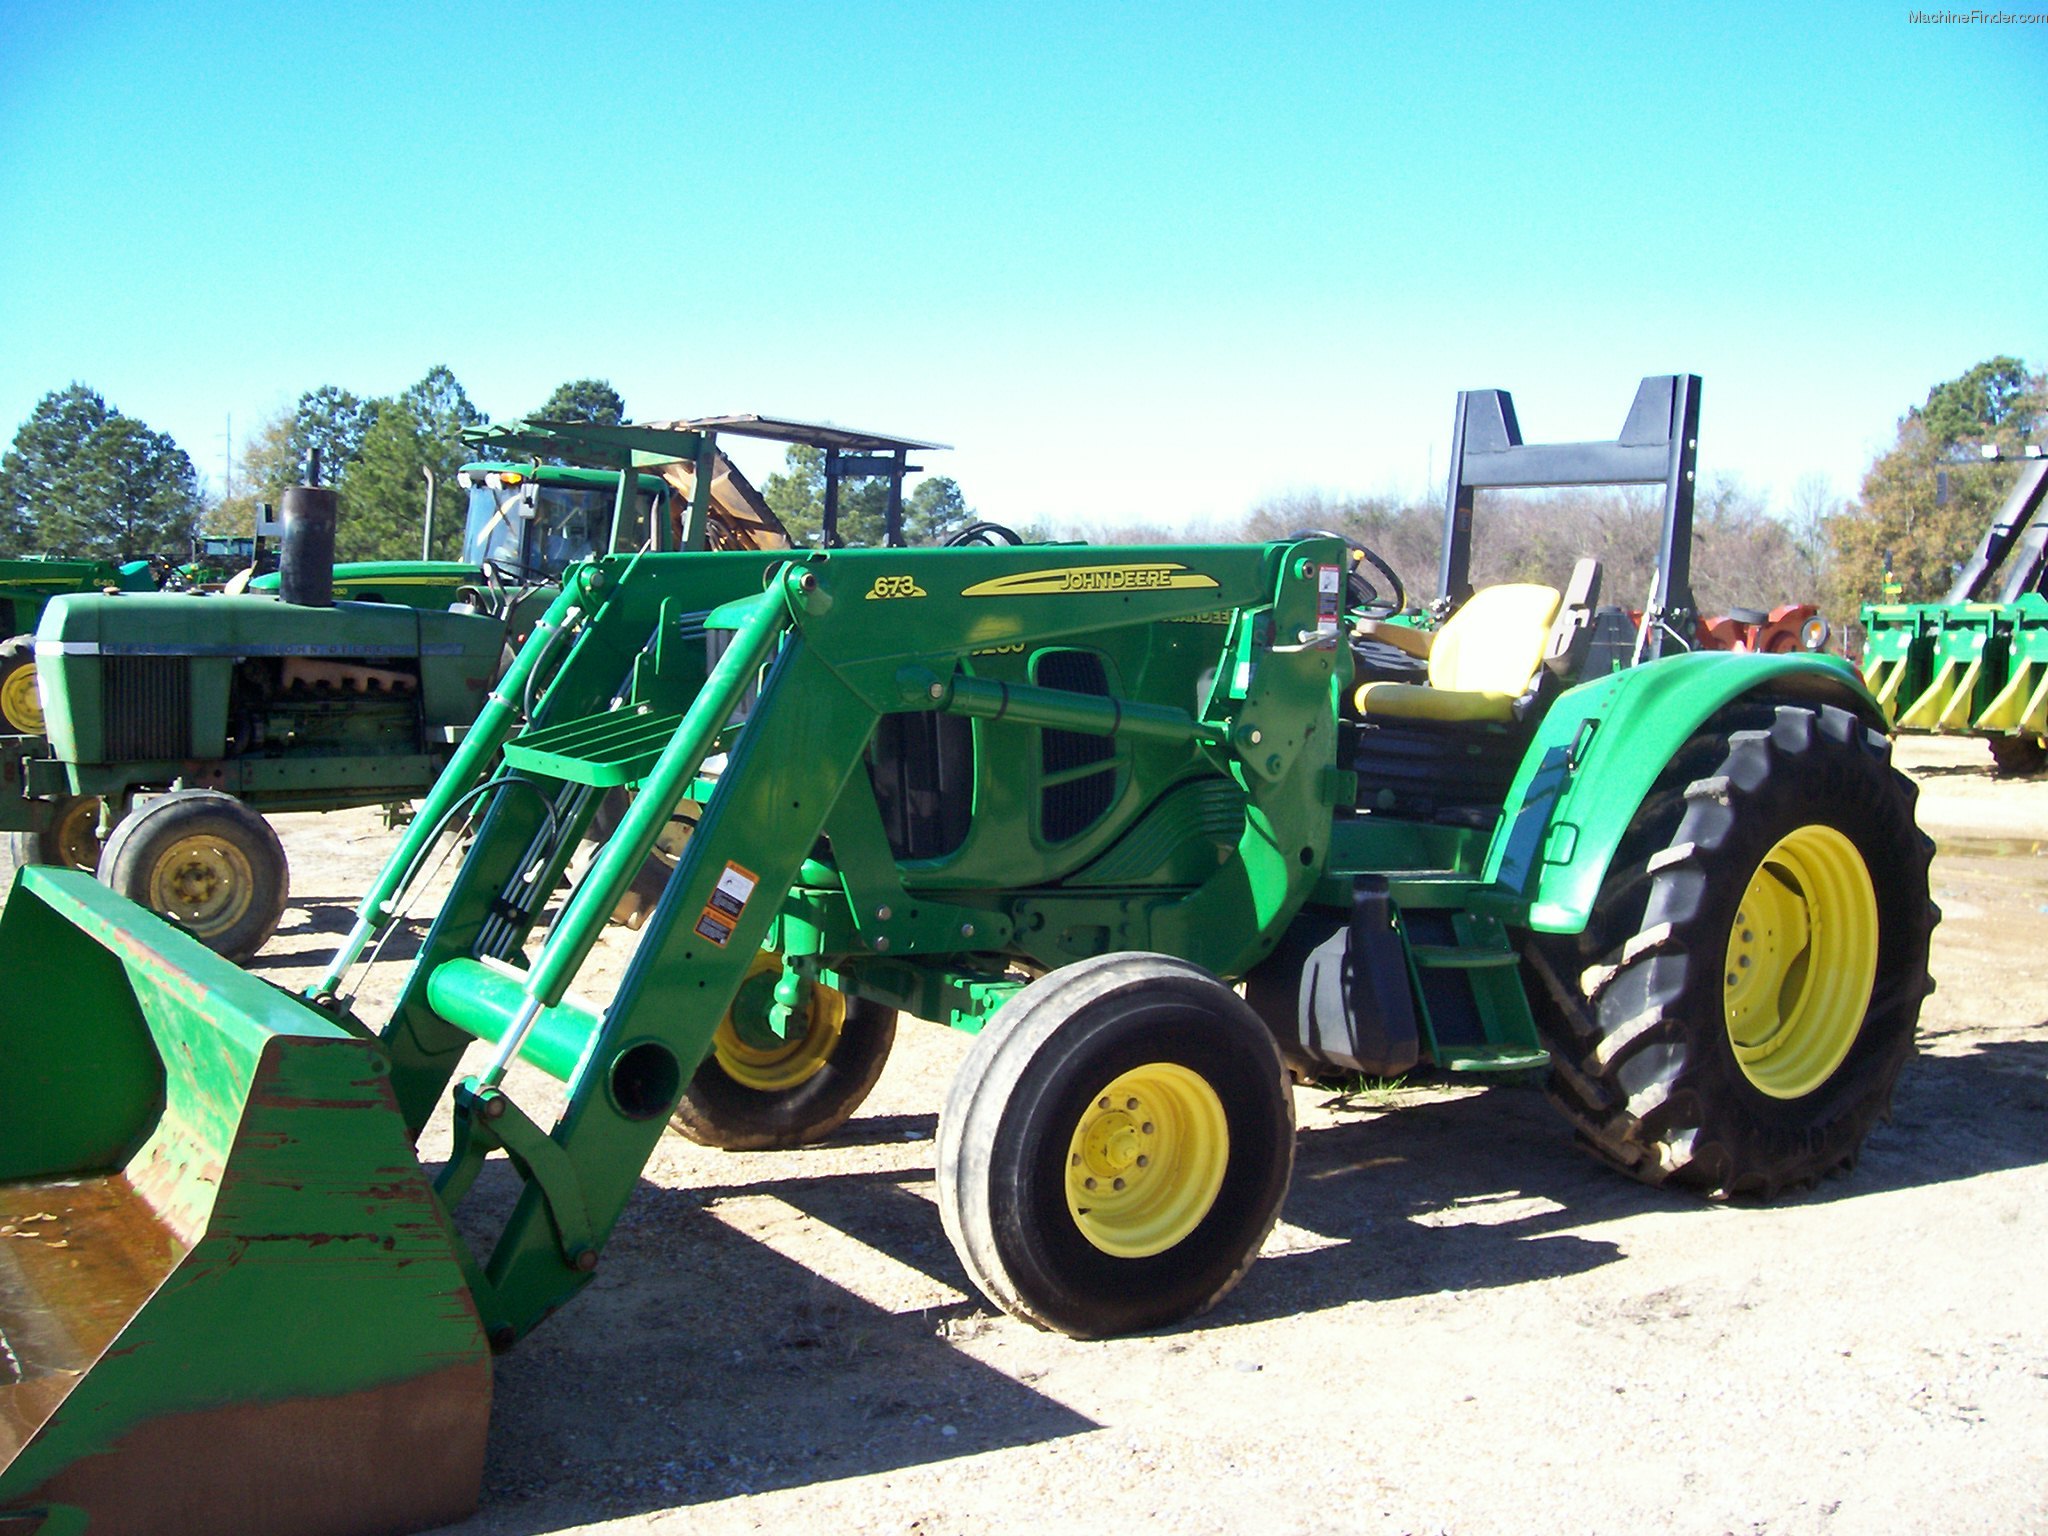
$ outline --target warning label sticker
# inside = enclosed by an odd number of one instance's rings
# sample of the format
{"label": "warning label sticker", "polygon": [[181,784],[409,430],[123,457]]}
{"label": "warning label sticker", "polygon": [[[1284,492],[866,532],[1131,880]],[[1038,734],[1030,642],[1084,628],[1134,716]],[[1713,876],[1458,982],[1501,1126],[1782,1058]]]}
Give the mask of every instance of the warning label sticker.
{"label": "warning label sticker", "polygon": [[758,886],[759,876],[730,860],[720,875],[695,927],[700,936],[721,947],[728,943],[748,902]]}
{"label": "warning label sticker", "polygon": [[710,899],[710,907],[737,919],[758,884],[758,877],[735,863],[728,862],[718,880]]}
{"label": "warning label sticker", "polygon": [[1318,567],[1318,608],[1319,628],[1329,632],[1338,627],[1343,587],[1342,567],[1326,564]]}

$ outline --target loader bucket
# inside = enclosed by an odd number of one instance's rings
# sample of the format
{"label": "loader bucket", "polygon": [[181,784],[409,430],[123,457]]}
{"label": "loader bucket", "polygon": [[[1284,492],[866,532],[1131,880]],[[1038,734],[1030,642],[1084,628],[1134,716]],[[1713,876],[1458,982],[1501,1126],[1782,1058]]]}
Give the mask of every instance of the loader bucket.
{"label": "loader bucket", "polygon": [[491,1379],[489,1354],[453,1235],[409,1144],[378,1044],[347,1032],[81,873],[24,869],[0,918],[0,1533],[181,1536],[185,1533],[403,1533],[461,1519],[479,1495]]}

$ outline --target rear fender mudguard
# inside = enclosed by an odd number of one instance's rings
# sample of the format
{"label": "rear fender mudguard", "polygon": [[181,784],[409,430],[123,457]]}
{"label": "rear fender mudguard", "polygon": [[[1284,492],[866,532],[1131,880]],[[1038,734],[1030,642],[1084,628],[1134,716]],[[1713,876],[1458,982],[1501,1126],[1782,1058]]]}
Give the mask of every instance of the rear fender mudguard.
{"label": "rear fender mudguard", "polygon": [[1524,758],[1489,848],[1485,877],[1525,911],[1519,920],[1535,931],[1566,934],[1582,931],[1619,842],[1641,803],[1678,749],[1716,713],[1744,695],[1761,694],[1782,702],[1835,703],[1883,731],[1885,717],[1849,664],[1835,656],[1696,652],[1637,666],[1570,689],[1551,706]]}

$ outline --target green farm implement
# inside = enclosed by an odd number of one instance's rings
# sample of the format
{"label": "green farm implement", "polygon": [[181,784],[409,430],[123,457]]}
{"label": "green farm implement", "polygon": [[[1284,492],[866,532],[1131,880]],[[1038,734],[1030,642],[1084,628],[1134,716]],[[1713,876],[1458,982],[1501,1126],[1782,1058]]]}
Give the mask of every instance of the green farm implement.
{"label": "green farm implement", "polygon": [[[1342,541],[1318,536],[1262,545],[615,554],[577,569],[487,700],[318,983],[297,998],[264,986],[74,871],[24,870],[0,923],[10,1000],[0,1019],[0,1361],[0,1519],[52,1531],[403,1531],[458,1517],[478,1488],[490,1349],[508,1349],[589,1282],[648,1159],[669,1127],[718,1146],[801,1145],[831,1132],[868,1093],[903,1012],[978,1036],[943,1106],[935,1151],[941,1220],[975,1285],[1021,1319],[1086,1337],[1165,1327],[1209,1308],[1247,1272],[1287,1193],[1294,1148],[1287,1064],[1303,1073],[1550,1072],[1554,1095],[1589,1148],[1638,1179],[1761,1197],[1845,1166],[1888,1101],[1927,986],[1929,852],[1874,703],[1845,665],[1812,655],[1681,654],[1582,678],[1597,579],[1471,591],[1405,669],[1353,634]],[[1688,496],[1697,380],[1647,380],[1622,442],[1523,446],[1497,391],[1461,397],[1460,418],[1492,426],[1481,485],[1649,480]],[[359,1022],[350,985],[439,839],[457,834],[464,854],[387,1021]],[[577,990],[606,917],[680,819],[673,871],[614,989]],[[521,1190],[486,1251],[471,1251],[451,1219],[497,1151]],[[453,1154],[430,1176],[407,1150],[444,1100],[453,1106]],[[582,877],[563,893],[572,852],[610,798],[630,799]],[[534,1119],[526,1071],[567,1086],[559,1119]]]}
{"label": "green farm implement", "polygon": [[1864,607],[1863,678],[1896,732],[1972,736],[1985,739],[1999,772],[2032,774],[2048,764],[2048,585],[2048,459],[2028,458],[2017,482],[1940,603],[1881,603]]}

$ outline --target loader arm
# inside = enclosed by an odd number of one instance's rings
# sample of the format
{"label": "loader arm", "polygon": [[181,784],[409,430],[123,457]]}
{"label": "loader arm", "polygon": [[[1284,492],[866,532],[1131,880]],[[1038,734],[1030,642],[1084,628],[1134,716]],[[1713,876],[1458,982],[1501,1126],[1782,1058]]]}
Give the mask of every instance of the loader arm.
{"label": "loader arm", "polygon": [[[458,1206],[486,1155],[504,1149],[526,1183],[489,1256],[467,1261],[472,1291],[490,1336],[501,1345],[523,1334],[581,1287],[764,941],[805,975],[970,1027],[1022,980],[1013,959],[1038,969],[1108,947],[1166,948],[1232,976],[1257,963],[1313,886],[1327,849],[1337,783],[1332,703],[1350,671],[1320,588],[1338,550],[1306,545],[1152,550],[1141,564],[1119,550],[846,551],[790,563],[746,555],[660,556],[596,564],[584,585],[606,595],[551,678],[530,644],[520,674],[540,699],[528,727],[466,763],[466,783],[444,785],[434,815],[481,790],[489,808],[385,1032],[396,1098],[416,1134],[475,1038],[496,1044],[487,1069],[453,1087],[457,1149],[436,1188]],[[1243,800],[1242,826],[1201,875],[1136,891],[1067,884],[1052,857],[1045,882],[1022,889],[937,891],[889,846],[862,763],[883,717],[950,716],[985,734],[983,798],[994,798],[1011,742],[1050,732],[1127,742],[1148,768],[1086,848],[1129,829],[1159,797],[1149,775],[1156,760],[1170,784],[1221,784]],[[694,830],[615,992],[602,1000],[577,995],[574,980],[603,926],[682,800],[702,802]],[[990,675],[1045,648],[1121,634],[1146,639],[1144,696],[1089,694]],[[634,799],[535,952],[527,954],[540,908],[600,796],[623,787]],[[569,1103],[556,1125],[540,1127],[507,1095],[501,1079],[515,1056],[564,1080]],[[400,881],[386,873],[358,925],[391,908]],[[1168,703],[1155,676],[1214,679]],[[393,871],[418,860],[426,830],[393,860]]]}

